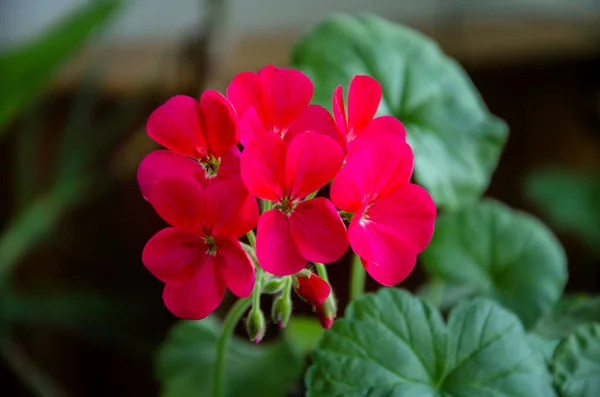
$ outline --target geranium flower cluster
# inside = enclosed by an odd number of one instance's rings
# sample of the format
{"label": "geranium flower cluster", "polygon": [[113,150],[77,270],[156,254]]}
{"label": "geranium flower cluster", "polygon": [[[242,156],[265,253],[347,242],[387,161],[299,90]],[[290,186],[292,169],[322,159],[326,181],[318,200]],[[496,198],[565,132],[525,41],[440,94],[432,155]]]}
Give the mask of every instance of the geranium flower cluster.
{"label": "geranium flower cluster", "polygon": [[[414,268],[416,257],[428,244],[433,232],[436,211],[434,203],[425,189],[410,182],[413,169],[413,155],[401,122],[390,116],[375,117],[382,95],[381,85],[369,76],[355,76],[350,84],[346,111],[342,88],[338,87],[333,94],[333,115],[323,107],[312,104],[313,84],[301,71],[267,66],[257,73],[245,72],[236,76],[227,89],[226,97],[215,91],[205,91],[198,101],[188,96],[174,96],[150,114],[147,126],[149,136],[167,149],[150,153],[139,166],[138,179],[143,196],[170,226],[153,236],[143,250],[142,262],[165,286],[163,296],[166,307],[176,316],[188,319],[203,319],[219,305],[227,289],[240,298],[251,296],[256,283],[283,285],[289,277],[297,293],[314,306],[325,328],[330,326],[335,314],[324,305],[331,292],[328,283],[307,269],[309,263],[326,264],[339,260],[350,246],[360,258],[367,272],[382,285],[391,286],[401,282]],[[275,320],[284,325],[289,314],[274,309]],[[239,241],[249,232],[253,243],[256,228],[255,248]],[[329,198],[316,196],[331,181]],[[266,273],[257,278],[255,265]],[[280,294],[282,288],[276,287],[271,290]],[[342,219],[350,220],[348,229]],[[260,214],[257,197],[263,210]]]}

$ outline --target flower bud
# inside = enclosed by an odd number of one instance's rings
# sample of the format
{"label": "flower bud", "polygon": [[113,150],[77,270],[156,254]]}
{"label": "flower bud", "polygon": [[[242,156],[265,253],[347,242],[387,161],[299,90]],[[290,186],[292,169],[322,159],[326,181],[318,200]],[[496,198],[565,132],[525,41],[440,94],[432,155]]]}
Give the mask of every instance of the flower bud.
{"label": "flower bud", "polygon": [[315,306],[315,312],[320,321],[321,325],[324,329],[329,329],[332,325],[336,316],[336,306],[333,298],[329,298],[321,305]]}
{"label": "flower bud", "polygon": [[331,292],[331,288],[327,282],[312,272],[307,271],[299,273],[295,276],[293,286],[299,296],[314,306],[318,306],[324,303],[330,294]]}
{"label": "flower bud", "polygon": [[258,343],[263,339],[266,329],[266,323],[264,315],[262,311],[258,308],[253,307],[250,312],[246,320],[246,330],[251,341]]}
{"label": "flower bud", "polygon": [[291,316],[292,310],[292,303],[289,294],[282,294],[274,300],[272,308],[272,320],[277,323],[280,328],[284,328],[287,324]]}
{"label": "flower bud", "polygon": [[286,282],[285,278],[275,277],[273,277],[263,282],[262,287],[262,292],[266,294],[273,294],[277,293],[282,290]]}

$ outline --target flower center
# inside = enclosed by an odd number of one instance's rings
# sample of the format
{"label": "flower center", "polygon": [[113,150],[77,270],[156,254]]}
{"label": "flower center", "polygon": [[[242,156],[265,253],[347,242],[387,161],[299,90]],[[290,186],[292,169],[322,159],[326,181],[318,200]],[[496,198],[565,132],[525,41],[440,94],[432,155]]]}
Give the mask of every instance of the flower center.
{"label": "flower center", "polygon": [[278,126],[273,126],[272,131],[273,129],[273,132],[280,136],[283,140],[284,139],[287,132],[288,132],[288,128],[281,128]]}
{"label": "flower center", "polygon": [[282,198],[280,202],[276,203],[273,208],[279,210],[284,213],[284,214],[289,215],[293,212],[297,205],[297,201],[292,200],[291,198],[286,196]]}
{"label": "flower center", "polygon": [[368,214],[368,210],[370,206],[371,205],[367,205],[364,209],[362,213],[360,218],[359,223],[361,226],[365,226],[370,222],[370,218]]}
{"label": "flower center", "polygon": [[204,237],[204,242],[206,245],[206,254],[215,256],[217,252],[217,248],[216,243],[214,237],[209,235],[209,236]]}
{"label": "flower center", "polygon": [[221,163],[221,158],[217,158],[213,155],[209,155],[204,158],[205,159],[197,160],[204,169],[206,178],[209,179],[216,177]]}
{"label": "flower center", "polygon": [[355,139],[356,137],[356,133],[354,129],[353,128],[348,130],[346,135],[347,137],[347,141],[349,142]]}

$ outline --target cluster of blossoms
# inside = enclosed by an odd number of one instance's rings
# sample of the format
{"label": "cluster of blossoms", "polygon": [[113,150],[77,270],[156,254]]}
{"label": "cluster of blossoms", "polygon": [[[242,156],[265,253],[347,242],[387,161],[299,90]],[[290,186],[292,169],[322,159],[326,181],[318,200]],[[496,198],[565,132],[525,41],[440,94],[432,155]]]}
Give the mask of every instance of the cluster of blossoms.
{"label": "cluster of blossoms", "polygon": [[[236,76],[227,89],[226,97],[215,91],[205,91],[198,101],[188,96],[174,96],[150,114],[147,126],[149,136],[167,149],[150,153],[139,165],[138,180],[143,196],[169,225],[151,238],[142,254],[143,263],[165,286],[163,296],[166,307],[177,317],[200,320],[213,312],[222,300],[226,289],[241,298],[260,293],[277,294],[273,307],[273,319],[284,327],[291,313],[290,287],[313,306],[324,327],[329,328],[336,314],[335,303],[328,282],[307,268],[309,262],[319,266],[339,260],[350,246],[360,258],[367,272],[378,282],[387,286],[395,285],[407,277],[415,265],[416,257],[428,244],[433,232],[436,210],[433,201],[423,188],[410,182],[413,169],[413,153],[406,142],[404,126],[391,116],[375,117],[382,96],[381,85],[371,77],[356,75],[350,83],[346,113],[342,87],[338,87],[333,94],[333,116],[322,106],[311,104],[313,84],[303,72],[267,66],[257,73],[245,72]],[[260,308],[253,307],[250,315],[255,323],[265,323]],[[317,192],[330,183],[330,199],[316,196]],[[262,333],[258,329],[253,337],[259,341]],[[250,245],[239,241],[247,235]],[[347,229],[343,219],[350,221]]]}

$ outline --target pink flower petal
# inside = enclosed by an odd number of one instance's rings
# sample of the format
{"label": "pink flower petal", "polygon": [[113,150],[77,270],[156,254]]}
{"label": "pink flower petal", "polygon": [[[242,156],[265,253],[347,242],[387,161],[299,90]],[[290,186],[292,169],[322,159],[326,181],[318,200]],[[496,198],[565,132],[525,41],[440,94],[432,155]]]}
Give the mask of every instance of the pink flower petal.
{"label": "pink flower petal", "polygon": [[279,277],[296,274],[306,266],[307,260],[301,257],[295,244],[290,231],[290,227],[287,216],[278,210],[271,210],[261,214],[258,224],[256,240],[256,252],[258,261],[261,267],[266,271]]}
{"label": "pink flower petal", "polygon": [[205,255],[206,246],[199,235],[181,229],[171,228],[165,228],[154,235],[146,244],[142,253],[142,261],[151,273],[160,280],[171,285],[181,285],[188,281],[193,277],[205,260],[206,254]]}
{"label": "pink flower petal", "polygon": [[150,201],[149,195],[152,188],[159,182],[167,178],[179,176],[189,176],[195,179],[201,183],[205,182],[205,172],[203,167],[197,162],[188,157],[165,150],[158,150],[150,153],[143,159],[139,166],[137,176],[138,182],[143,196],[146,200]]}
{"label": "pink flower petal", "polygon": [[204,204],[204,197],[203,190],[199,182],[188,176],[179,176],[166,179],[156,183],[150,190],[148,197],[152,205],[156,211],[166,222],[175,227],[198,233],[199,234],[204,234],[204,221],[205,215],[203,210]]}
{"label": "pink flower petal", "polygon": [[346,138],[338,129],[330,113],[324,108],[318,105],[309,105],[293,122],[289,130],[284,137],[284,140],[289,144],[293,139],[297,135],[304,132],[314,132],[319,134],[328,136],[333,139],[345,150],[346,144]]}
{"label": "pink flower petal", "polygon": [[265,101],[261,104],[263,109],[268,108],[272,116],[272,120],[265,120],[266,111],[257,111],[267,126],[275,129],[275,132],[279,132],[288,128],[294,120],[308,106],[313,95],[314,89],[311,80],[303,73],[297,70],[280,68],[272,66],[267,66],[260,70],[258,73],[263,89]]}
{"label": "pink flower petal", "polygon": [[369,274],[379,283],[386,286],[392,286],[397,284],[403,280],[410,274],[414,267],[416,262],[416,252],[411,244],[394,235],[381,235],[374,229],[369,221],[363,223],[360,219],[360,213],[355,216],[349,227],[348,234],[350,244],[355,253],[360,256],[364,267]]}
{"label": "pink flower petal", "polygon": [[300,255],[311,262],[330,263],[335,261],[341,258],[347,250],[348,244],[346,229],[334,205],[328,199],[322,198],[316,198],[309,200],[300,202],[289,218],[290,231]]}
{"label": "pink flower petal", "polygon": [[146,127],[148,135],[158,143],[178,154],[195,158],[201,158],[205,156],[207,151],[207,143],[202,133],[198,115],[200,105],[196,100],[187,96],[179,95],[171,98],[165,103],[152,112],[148,120]]}
{"label": "pink flower petal", "polygon": [[211,230],[213,237],[225,236],[238,238],[254,228],[257,224],[259,214],[257,201],[254,196],[250,195],[241,181],[235,181],[219,181],[212,183],[205,188],[204,193],[204,218],[203,223]]}
{"label": "pink flower petal", "polygon": [[423,251],[429,243],[433,234],[436,215],[436,207],[428,192],[420,186],[413,184],[408,184],[394,191],[388,195],[375,200],[367,209],[367,215],[371,226],[376,229],[381,236],[397,236],[410,244],[418,254]]}
{"label": "pink flower petal", "polygon": [[286,153],[286,146],[283,140],[275,134],[262,134],[251,141],[246,147],[241,156],[241,173],[242,179],[248,190],[254,195],[267,200],[277,200],[282,198],[285,186],[285,176],[284,172]]}
{"label": "pink flower petal", "polygon": [[286,169],[285,167],[287,183],[291,190],[291,196],[294,198],[302,198],[319,189],[329,182],[338,172],[342,165],[344,158],[344,154],[340,146],[332,139],[324,135],[320,135],[312,132],[306,132],[296,136],[287,148]]}
{"label": "pink flower petal", "polygon": [[333,180],[330,189],[330,197],[335,206],[344,211],[354,213],[358,211],[363,203],[363,201],[367,196],[367,191],[371,191],[371,186],[365,186],[365,181],[361,174],[365,172],[364,166],[360,161],[346,162],[346,164]]}
{"label": "pink flower petal", "polygon": [[357,75],[352,80],[350,84],[348,99],[348,129],[353,130],[358,133],[361,130],[366,127],[368,123],[372,120],[376,113],[380,103],[382,95],[381,85],[372,77],[364,75]]}
{"label": "pink flower petal", "polygon": [[237,129],[242,145],[247,146],[254,138],[256,136],[265,132],[270,133],[268,127],[265,126],[263,122],[258,115],[255,108],[249,108],[244,114],[241,118],[238,124]]}
{"label": "pink flower petal", "polygon": [[361,258],[361,261],[367,272],[374,280],[383,285],[390,287],[398,284],[408,277],[414,268],[416,261],[416,256],[408,250],[401,250],[399,247],[389,252],[382,252],[379,261],[369,261]]}
{"label": "pink flower petal", "polygon": [[221,180],[236,180],[241,181],[240,162],[241,152],[236,146],[232,146],[225,152],[220,156],[221,160],[216,179]]}
{"label": "pink flower petal", "polygon": [[332,101],[332,107],[337,127],[344,137],[346,137],[348,129],[347,121],[346,117],[346,113],[344,105],[343,90],[342,86],[339,86],[335,89]]}
{"label": "pink flower petal", "polygon": [[361,182],[355,182],[354,185],[363,189],[362,194],[367,200],[371,200],[408,183],[413,172],[414,159],[410,145],[394,136],[388,134],[360,148],[350,146],[346,161],[346,168],[351,167],[355,178],[360,178]]}
{"label": "pink flower petal", "polygon": [[200,117],[201,127],[209,148],[209,153],[218,157],[227,151],[232,147],[238,144],[239,138],[236,131],[237,123],[237,115],[231,103],[222,95],[216,91],[208,90],[203,93],[200,99]]}
{"label": "pink flower petal", "polygon": [[226,91],[226,95],[236,109],[239,118],[241,119],[248,109],[253,108],[259,108],[263,100],[261,82],[257,74],[252,72],[242,72],[235,76]]}
{"label": "pink flower petal", "polygon": [[225,280],[228,289],[235,295],[241,298],[249,297],[254,287],[255,279],[255,275],[254,266],[251,259],[241,246],[238,240],[226,239],[217,239],[217,258],[219,269]]}
{"label": "pink flower petal", "polygon": [[374,119],[366,125],[364,129],[357,134],[356,139],[351,143],[365,145],[385,135],[390,134],[403,141],[406,141],[406,132],[402,123],[397,119],[391,116],[382,116]]}
{"label": "pink flower petal", "polygon": [[166,306],[171,313],[180,318],[184,319],[197,320],[205,318],[210,314],[218,307],[222,300],[225,292],[225,282],[219,274],[216,262],[214,256],[207,256],[205,261],[193,278],[186,283],[181,285],[172,285],[166,284],[163,293],[163,299]]}

